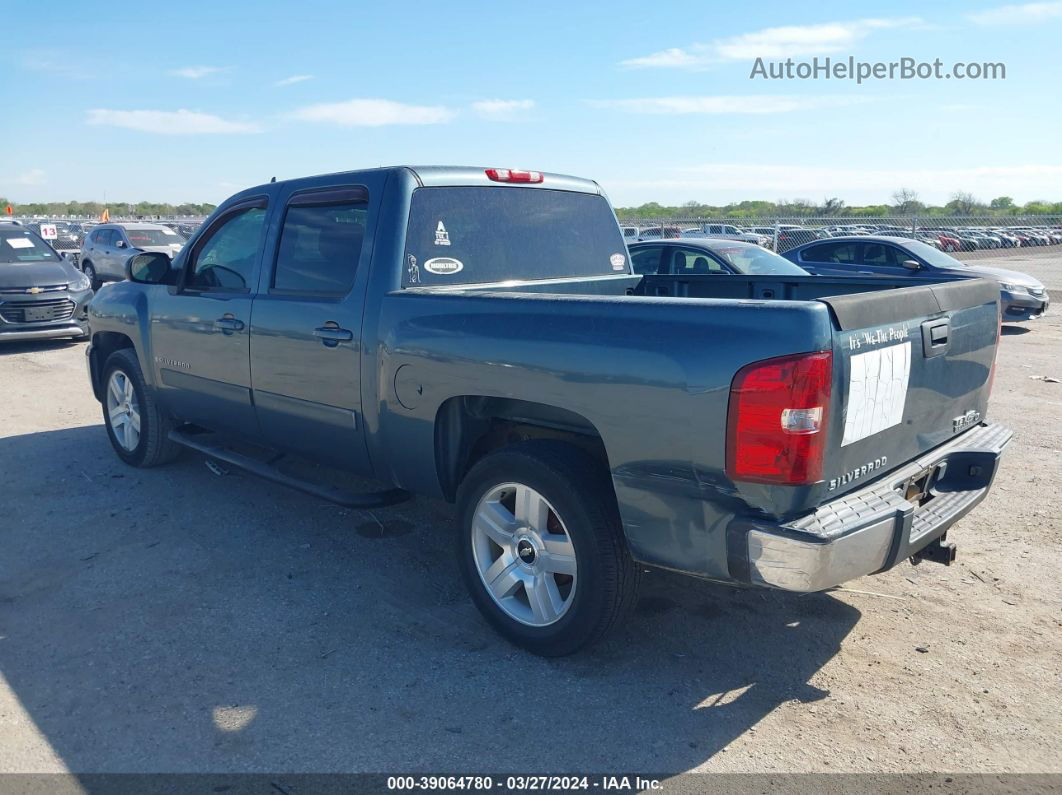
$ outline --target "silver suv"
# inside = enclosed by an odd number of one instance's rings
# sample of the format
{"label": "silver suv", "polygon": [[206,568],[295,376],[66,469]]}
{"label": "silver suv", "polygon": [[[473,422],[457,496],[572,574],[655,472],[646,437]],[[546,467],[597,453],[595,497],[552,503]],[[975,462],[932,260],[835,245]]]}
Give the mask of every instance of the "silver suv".
{"label": "silver suv", "polygon": [[178,253],[186,242],[185,238],[170,228],[158,224],[142,223],[111,223],[98,225],[86,237],[82,246],[80,261],[82,270],[92,283],[93,289],[98,289],[103,282],[124,280],[125,276],[125,264],[132,254],[144,252],[161,252],[172,258]]}

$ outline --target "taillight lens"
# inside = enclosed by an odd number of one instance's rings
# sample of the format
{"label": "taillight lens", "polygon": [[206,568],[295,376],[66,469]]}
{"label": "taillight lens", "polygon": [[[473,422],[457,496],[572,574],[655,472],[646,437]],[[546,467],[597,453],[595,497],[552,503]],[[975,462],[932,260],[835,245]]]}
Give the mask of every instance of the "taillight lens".
{"label": "taillight lens", "polygon": [[996,364],[998,356],[998,351],[1001,341],[1002,305],[997,303],[998,310],[997,315],[997,336],[988,382],[988,397],[990,397],[993,389],[996,369]]}
{"label": "taillight lens", "polygon": [[485,169],[485,173],[489,179],[497,182],[520,183],[543,183],[543,173],[536,171],[532,171],[512,169],[494,168]]}
{"label": "taillight lens", "polygon": [[727,472],[730,479],[775,484],[806,484],[821,480],[832,372],[832,353],[827,351],[788,356],[757,362],[740,370],[732,382],[728,415],[727,454]]}

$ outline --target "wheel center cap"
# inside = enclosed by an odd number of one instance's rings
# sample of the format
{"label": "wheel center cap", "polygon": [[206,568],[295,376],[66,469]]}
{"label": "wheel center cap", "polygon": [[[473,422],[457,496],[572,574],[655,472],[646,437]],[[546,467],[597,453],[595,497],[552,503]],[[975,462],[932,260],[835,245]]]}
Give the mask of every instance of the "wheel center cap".
{"label": "wheel center cap", "polygon": [[530,565],[534,563],[537,555],[535,548],[531,542],[526,539],[522,539],[517,543],[516,550],[519,559],[525,564]]}

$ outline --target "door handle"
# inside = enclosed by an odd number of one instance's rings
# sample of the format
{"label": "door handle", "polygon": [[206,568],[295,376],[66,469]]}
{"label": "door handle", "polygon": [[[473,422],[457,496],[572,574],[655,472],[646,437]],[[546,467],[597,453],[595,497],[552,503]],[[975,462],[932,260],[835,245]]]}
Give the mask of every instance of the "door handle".
{"label": "door handle", "polygon": [[325,346],[331,347],[335,347],[341,342],[351,341],[353,337],[352,331],[338,327],[337,325],[328,325],[316,328],[313,332],[314,336],[320,338]]}
{"label": "door handle", "polygon": [[215,330],[219,330],[227,334],[236,331],[241,331],[245,328],[245,324],[241,321],[231,316],[227,315],[214,321],[214,326]]}

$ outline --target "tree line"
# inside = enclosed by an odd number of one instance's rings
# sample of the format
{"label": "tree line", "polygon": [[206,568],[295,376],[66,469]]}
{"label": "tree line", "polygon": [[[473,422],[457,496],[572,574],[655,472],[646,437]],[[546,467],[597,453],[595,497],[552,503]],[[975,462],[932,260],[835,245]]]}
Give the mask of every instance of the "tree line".
{"label": "tree line", "polygon": [[955,216],[1017,217],[1039,215],[1062,216],[1062,202],[1037,200],[1018,205],[1010,196],[1000,196],[986,203],[967,192],[955,192],[945,205],[933,205],[921,202],[917,192],[903,187],[892,194],[892,202],[878,205],[850,206],[838,197],[826,198],[820,204],[809,199],[752,200],[720,205],[712,205],[691,201],[678,206],[668,206],[653,202],[634,207],[616,207],[617,215],[626,219],[711,218],[826,217],[940,216]]}
{"label": "tree line", "polygon": [[[635,207],[616,207],[617,214],[626,219],[644,218],[651,219],[691,217],[715,218],[818,217],[947,216],[973,216],[1014,217],[1043,215],[1062,216],[1062,203],[1036,199],[1019,206],[1010,196],[999,196],[986,203],[966,191],[952,194],[950,201],[941,206],[920,202],[918,192],[902,187],[892,194],[892,203],[851,207],[838,197],[826,198],[819,204],[809,199],[751,200],[723,205],[713,205],[690,201],[678,206],[669,206],[651,202]],[[87,201],[16,203],[0,196],[0,209],[12,204],[14,215],[98,217],[106,207],[112,215],[149,216],[207,216],[217,207],[208,203],[107,202]]]}
{"label": "tree line", "polygon": [[86,201],[17,203],[0,196],[0,212],[8,206],[12,206],[14,215],[37,216],[62,216],[97,217],[107,208],[112,215],[152,217],[157,216],[208,216],[217,206],[209,203],[188,203],[174,204],[142,201],[137,203],[123,202],[108,202]]}

